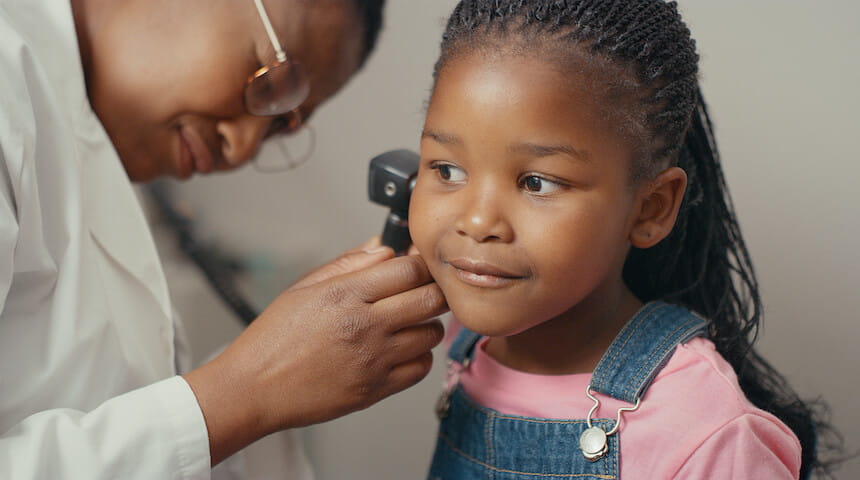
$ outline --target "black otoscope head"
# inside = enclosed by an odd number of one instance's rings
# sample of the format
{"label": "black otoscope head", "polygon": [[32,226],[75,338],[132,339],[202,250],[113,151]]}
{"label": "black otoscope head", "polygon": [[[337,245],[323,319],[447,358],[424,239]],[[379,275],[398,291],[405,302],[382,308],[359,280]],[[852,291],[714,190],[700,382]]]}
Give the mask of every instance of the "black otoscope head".
{"label": "black otoscope head", "polygon": [[402,149],[387,152],[374,157],[370,163],[368,177],[368,193],[371,201],[391,209],[386,221],[382,236],[382,244],[390,247],[400,254],[405,253],[411,243],[408,228],[408,217],[409,201],[414,185],[420,159],[419,155],[409,150]]}

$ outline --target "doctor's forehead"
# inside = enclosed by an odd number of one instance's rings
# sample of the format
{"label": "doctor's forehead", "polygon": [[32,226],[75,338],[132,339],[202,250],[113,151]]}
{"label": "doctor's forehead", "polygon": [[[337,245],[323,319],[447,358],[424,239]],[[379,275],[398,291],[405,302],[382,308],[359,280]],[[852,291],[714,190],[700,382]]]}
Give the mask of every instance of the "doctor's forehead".
{"label": "doctor's forehead", "polygon": [[[263,0],[262,3],[276,33],[285,48],[289,50],[291,45],[303,43],[309,37],[330,35],[344,31],[350,33],[363,30],[363,24],[364,20],[358,9],[359,0]],[[256,9],[254,0],[240,0],[232,3],[231,9],[241,8],[248,8],[241,14],[252,13],[250,26],[265,34],[264,28]]]}

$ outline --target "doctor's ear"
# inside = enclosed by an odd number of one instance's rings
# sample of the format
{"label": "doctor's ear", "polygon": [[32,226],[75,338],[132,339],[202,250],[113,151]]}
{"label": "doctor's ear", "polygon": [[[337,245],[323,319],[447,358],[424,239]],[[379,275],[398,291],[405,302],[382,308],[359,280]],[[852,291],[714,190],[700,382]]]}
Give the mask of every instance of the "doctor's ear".
{"label": "doctor's ear", "polygon": [[635,219],[629,237],[631,244],[635,247],[644,249],[652,247],[668,236],[674,226],[687,184],[687,176],[683,169],[676,167],[670,167],[663,171],[652,180],[643,185],[638,207],[638,215]]}

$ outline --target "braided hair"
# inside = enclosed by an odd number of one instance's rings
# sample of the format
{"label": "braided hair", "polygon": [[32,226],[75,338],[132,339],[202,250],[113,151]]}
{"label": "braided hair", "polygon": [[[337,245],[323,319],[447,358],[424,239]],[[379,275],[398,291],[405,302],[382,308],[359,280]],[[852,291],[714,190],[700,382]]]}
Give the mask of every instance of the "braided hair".
{"label": "braided hair", "polygon": [[831,428],[817,418],[812,406],[800,400],[781,375],[753,349],[762,317],[762,304],[753,265],[743,239],[723,175],[709,115],[698,84],[698,57],[695,44],[673,1],[652,0],[461,0],[448,20],[434,74],[436,79],[447,63],[462,53],[483,50],[539,53],[549,61],[564,62],[573,57],[599,67],[590,69],[607,87],[597,91],[608,96],[601,104],[613,111],[620,133],[628,132],[636,151],[631,171],[634,180],[649,178],[672,164],[684,168],[689,180],[675,228],[667,238],[650,249],[631,249],[622,274],[627,285],[642,302],[659,299],[689,307],[712,320],[709,336],[722,356],[733,366],[745,395],[757,406],[774,414],[793,430],[802,445],[801,478],[807,478],[816,466],[825,472],[816,447],[818,434]]}

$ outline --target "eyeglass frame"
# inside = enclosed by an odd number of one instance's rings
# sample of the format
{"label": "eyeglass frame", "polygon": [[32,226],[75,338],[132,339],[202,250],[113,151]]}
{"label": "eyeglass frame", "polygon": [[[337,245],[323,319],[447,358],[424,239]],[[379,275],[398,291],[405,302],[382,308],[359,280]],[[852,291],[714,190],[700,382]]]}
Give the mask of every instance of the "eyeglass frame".
{"label": "eyeglass frame", "polygon": [[[276,58],[275,62],[267,64],[255,71],[248,79],[245,86],[246,92],[250,85],[258,78],[266,74],[273,69],[285,64],[296,66],[298,63],[288,58],[274,29],[269,16],[261,0],[253,0],[270,42],[275,52]],[[295,121],[295,125],[283,133],[289,135],[305,128],[311,136],[311,145],[301,161],[288,161],[286,167],[281,169],[265,167],[253,161],[255,169],[262,172],[273,172],[289,170],[305,162],[310,156],[314,149],[315,143],[315,131],[304,123],[304,119],[300,109],[300,106],[288,111],[271,115],[272,117],[291,115],[289,122]],[[279,147],[286,158],[290,158],[292,156],[286,146],[278,142]],[[247,92],[242,98],[247,98]]]}

